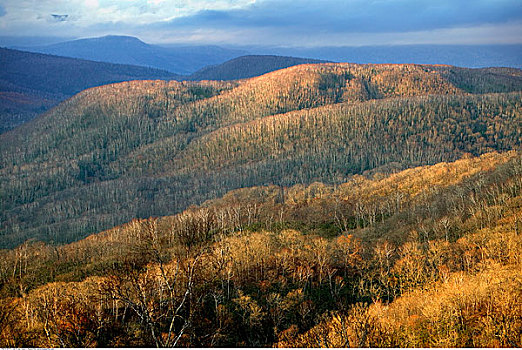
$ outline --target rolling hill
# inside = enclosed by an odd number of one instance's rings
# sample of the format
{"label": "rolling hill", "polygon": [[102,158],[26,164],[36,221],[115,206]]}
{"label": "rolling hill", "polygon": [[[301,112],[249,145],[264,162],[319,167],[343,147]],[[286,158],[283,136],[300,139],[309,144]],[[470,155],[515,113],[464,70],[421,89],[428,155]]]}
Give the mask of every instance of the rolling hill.
{"label": "rolling hill", "polygon": [[[322,61],[290,57],[272,56],[245,56],[228,61],[220,65],[207,67],[189,76],[184,76],[152,68],[98,62],[6,49],[0,49],[0,64],[4,70],[0,75],[0,134],[32,119],[50,108],[84,89],[119,81],[160,79],[175,80],[228,80],[248,78],[286,67],[306,63],[317,63]],[[213,48],[198,47],[187,50],[186,61],[192,53],[205,52],[212,56]],[[159,62],[170,62],[170,57],[156,56],[152,53],[147,53],[151,55]],[[121,42],[113,47],[107,43],[114,50],[121,52],[124,39],[120,38]],[[127,60],[133,63],[142,64],[135,60]],[[118,61],[109,57],[106,61]],[[132,42],[136,41],[132,38],[126,38]],[[139,42],[142,46],[147,47],[145,43]],[[91,52],[88,44],[86,50]],[[138,48],[132,51],[139,52]]]}
{"label": "rolling hill", "polygon": [[24,47],[23,50],[68,57],[78,58],[95,61],[151,67],[176,73],[182,75],[190,74],[208,65],[214,65],[245,54],[246,51],[221,48],[217,46],[176,46],[164,47],[156,45],[147,44],[135,37],[110,35],[102,37],[75,40],[39,47]]}
{"label": "rolling hill", "polygon": [[178,75],[165,71],[143,67],[96,62],[0,48],[0,119],[0,132],[6,131],[31,119],[69,97],[87,88],[121,81],[147,79],[179,79]]}
{"label": "rolling hill", "polygon": [[137,217],[142,218],[175,213],[236,188],[273,184],[285,186],[315,182],[340,183],[354,175],[374,171],[389,172],[415,166],[455,160],[465,155],[520,148],[522,79],[520,70],[497,68],[476,70],[445,66],[328,64],[295,66],[243,81],[219,82],[136,81],[109,85],[83,91],[36,119],[0,136],[1,246],[12,247],[30,238],[56,242],[70,242]]}

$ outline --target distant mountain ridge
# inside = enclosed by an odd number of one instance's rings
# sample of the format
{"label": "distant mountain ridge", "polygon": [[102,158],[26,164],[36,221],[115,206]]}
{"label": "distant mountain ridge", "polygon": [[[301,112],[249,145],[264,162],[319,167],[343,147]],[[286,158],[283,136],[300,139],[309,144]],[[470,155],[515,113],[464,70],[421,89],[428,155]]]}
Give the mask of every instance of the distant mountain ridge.
{"label": "distant mountain ridge", "polygon": [[432,45],[426,44],[423,45],[354,46],[322,47],[305,48],[301,47],[290,48],[272,47],[245,47],[245,49],[254,54],[269,54],[286,56],[311,57],[318,59],[341,62],[385,64],[389,63],[404,64],[444,64],[462,67],[473,68],[496,67],[507,67],[522,68],[522,44],[476,45]]}
{"label": "distant mountain ridge", "polygon": [[190,74],[208,65],[218,64],[233,58],[246,54],[246,51],[222,48],[217,46],[176,46],[166,47],[148,44],[135,37],[110,35],[102,37],[81,39],[37,47],[29,47],[19,48],[28,51],[96,61],[123,64],[137,65],[165,70],[178,74]]}
{"label": "distant mountain ridge", "polygon": [[[118,82],[132,80],[151,80],[155,79],[170,80],[231,80],[248,78],[264,74],[276,70],[300,64],[327,62],[318,60],[292,57],[256,55],[243,56],[230,60],[218,65],[209,66],[191,75],[181,75],[162,70],[140,66],[123,65],[104,62],[90,61],[81,59],[0,48],[0,65],[3,69],[0,73],[0,133],[7,131],[29,120],[76,93],[87,88]],[[145,47],[149,47],[135,38],[130,37],[116,40],[121,43],[123,39]],[[208,52],[213,52],[217,48],[210,48]],[[201,46],[195,50],[202,50]]]}
{"label": "distant mountain ridge", "polygon": [[248,55],[235,58],[218,65],[210,66],[204,68],[188,76],[190,80],[233,80],[249,78],[262,75],[266,73],[296,65],[303,64],[327,63],[328,61],[314,59],[283,56],[267,55]]}

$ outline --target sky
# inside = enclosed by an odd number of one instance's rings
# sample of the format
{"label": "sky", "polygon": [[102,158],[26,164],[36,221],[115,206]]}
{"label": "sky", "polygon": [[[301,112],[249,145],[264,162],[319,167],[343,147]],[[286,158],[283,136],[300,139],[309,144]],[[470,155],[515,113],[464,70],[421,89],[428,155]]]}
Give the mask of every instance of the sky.
{"label": "sky", "polygon": [[136,36],[149,43],[166,44],[186,43],[199,44],[280,46],[293,47],[342,46],[405,44],[522,44],[522,0],[250,0],[13,0],[0,0],[0,36],[35,36],[83,38],[107,35],[127,35]]}

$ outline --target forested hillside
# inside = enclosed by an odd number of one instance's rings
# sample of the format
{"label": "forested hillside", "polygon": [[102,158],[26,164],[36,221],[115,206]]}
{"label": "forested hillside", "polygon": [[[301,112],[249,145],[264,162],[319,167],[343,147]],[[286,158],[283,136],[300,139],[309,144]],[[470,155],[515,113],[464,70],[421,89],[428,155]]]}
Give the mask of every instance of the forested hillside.
{"label": "forested hillside", "polygon": [[0,133],[6,131],[31,119],[69,97],[87,88],[123,81],[142,79],[176,79],[180,76],[166,71],[143,67],[96,62],[0,48]]}
{"label": "forested hillside", "polygon": [[351,175],[374,171],[389,172],[415,166],[455,160],[467,154],[478,155],[486,152],[511,150],[520,147],[522,128],[521,102],[522,80],[520,70],[502,69],[475,70],[444,66],[320,64],[295,66],[243,81],[221,82],[182,82],[148,81],[120,83],[91,89],[82,92],[35,120],[0,136],[1,246],[13,247],[30,238],[55,242],[70,242],[136,218],[172,214],[236,188],[272,184],[288,186],[319,181],[332,184],[345,182]]}
{"label": "forested hillside", "polygon": [[0,345],[6,347],[145,347],[164,346],[231,347],[236,346],[327,347],[522,347],[522,253],[522,155],[512,151],[465,158],[453,162],[413,168],[387,176],[382,173],[366,176],[355,175],[336,185],[317,183],[284,187],[274,185],[239,189],[173,216],[137,220],[67,245],[55,246],[33,241],[0,253]]}

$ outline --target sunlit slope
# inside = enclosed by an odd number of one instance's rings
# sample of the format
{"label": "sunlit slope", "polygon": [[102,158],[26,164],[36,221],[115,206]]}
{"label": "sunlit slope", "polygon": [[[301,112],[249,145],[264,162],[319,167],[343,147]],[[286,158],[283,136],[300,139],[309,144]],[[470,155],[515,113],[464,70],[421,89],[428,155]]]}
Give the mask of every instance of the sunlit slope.
{"label": "sunlit slope", "polygon": [[[274,183],[288,185],[315,181],[340,182],[350,175],[386,165],[397,169],[455,159],[466,153],[478,154],[495,150],[509,150],[520,145],[520,92],[522,84],[517,70],[498,70],[484,78],[484,71],[435,66],[392,65],[320,64],[296,66],[247,80],[232,82],[133,82],[109,85],[84,91],[42,116],[18,129],[0,136],[2,207],[2,245],[13,245],[29,237],[57,241],[71,241],[90,233],[122,223],[136,217],[171,214],[234,188]],[[488,95],[470,94],[465,91],[496,92]]]}
{"label": "sunlit slope", "polygon": [[97,346],[101,347],[171,345],[232,347],[236,346],[333,347],[351,346],[394,347],[484,347],[521,346],[520,312],[522,231],[522,159],[520,153],[511,151],[464,158],[454,162],[413,168],[390,175],[352,176],[344,183],[332,185],[318,183],[288,187],[266,186],[239,189],[173,216],[136,220],[67,245],[57,246],[31,241],[11,250],[0,251],[0,309],[3,319],[0,329],[0,344],[15,347]]}

